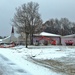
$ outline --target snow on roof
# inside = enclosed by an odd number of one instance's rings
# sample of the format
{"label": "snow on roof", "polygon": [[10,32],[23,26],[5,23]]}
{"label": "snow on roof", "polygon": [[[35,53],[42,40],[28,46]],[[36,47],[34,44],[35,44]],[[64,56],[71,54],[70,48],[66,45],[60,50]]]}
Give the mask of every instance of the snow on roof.
{"label": "snow on roof", "polygon": [[0,43],[2,43],[2,39],[0,39]]}
{"label": "snow on roof", "polygon": [[45,32],[41,32],[40,35],[43,36],[62,36],[60,35],[54,34]]}
{"label": "snow on roof", "polygon": [[11,37],[12,36],[7,36],[7,37],[2,40],[5,40]]}
{"label": "snow on roof", "polygon": [[2,40],[3,39],[0,39],[0,43]]}
{"label": "snow on roof", "polygon": [[70,34],[72,35],[67,35],[63,37],[75,37],[75,34]]}

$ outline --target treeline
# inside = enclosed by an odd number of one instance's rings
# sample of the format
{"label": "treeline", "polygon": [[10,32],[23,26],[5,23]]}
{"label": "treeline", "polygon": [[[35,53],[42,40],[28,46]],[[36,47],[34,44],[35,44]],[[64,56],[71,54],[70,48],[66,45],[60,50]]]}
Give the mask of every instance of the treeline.
{"label": "treeline", "polygon": [[70,21],[66,18],[61,18],[60,20],[56,19],[51,19],[47,21],[42,25],[43,27],[43,31],[56,34],[64,35],[75,34],[75,23]]}

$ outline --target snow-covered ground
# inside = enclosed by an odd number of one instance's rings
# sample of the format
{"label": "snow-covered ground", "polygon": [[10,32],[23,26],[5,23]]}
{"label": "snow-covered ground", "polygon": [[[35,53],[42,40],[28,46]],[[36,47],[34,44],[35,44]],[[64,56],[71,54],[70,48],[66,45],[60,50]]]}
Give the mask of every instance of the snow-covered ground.
{"label": "snow-covered ground", "polygon": [[28,46],[30,47],[26,48],[23,46],[15,46],[17,47],[9,48],[0,48],[0,54],[7,58],[11,61],[16,64],[20,67],[28,72],[32,75],[64,75],[61,73],[57,73],[43,66],[41,66],[32,62],[31,60],[30,62],[28,58],[31,57],[33,57],[35,59],[40,59],[44,60],[49,59],[47,60],[51,59],[55,59],[63,57],[66,57],[75,52],[75,47],[74,46],[70,47],[66,46],[35,46],[37,47],[33,46]]}

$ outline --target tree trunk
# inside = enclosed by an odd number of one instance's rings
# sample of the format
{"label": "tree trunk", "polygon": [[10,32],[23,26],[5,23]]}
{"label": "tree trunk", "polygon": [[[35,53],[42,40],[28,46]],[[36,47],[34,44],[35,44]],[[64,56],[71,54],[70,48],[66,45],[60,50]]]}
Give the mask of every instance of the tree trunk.
{"label": "tree trunk", "polygon": [[33,45],[33,33],[31,36],[31,45]]}
{"label": "tree trunk", "polygon": [[27,40],[28,38],[28,34],[26,32],[26,48],[28,48]]}

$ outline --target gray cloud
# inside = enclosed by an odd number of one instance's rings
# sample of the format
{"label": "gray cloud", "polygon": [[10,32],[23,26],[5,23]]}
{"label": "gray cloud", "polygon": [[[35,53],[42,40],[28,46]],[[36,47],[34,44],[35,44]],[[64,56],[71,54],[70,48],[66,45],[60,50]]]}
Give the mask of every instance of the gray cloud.
{"label": "gray cloud", "polygon": [[[38,2],[39,4],[39,11],[43,20],[45,21],[51,18],[56,18],[61,19],[59,18],[65,17],[72,21],[75,21],[75,15],[74,17],[75,13],[75,9],[74,11],[75,4],[75,0],[33,0],[31,1]],[[25,3],[29,2],[32,0],[1,0],[0,3],[0,35],[2,36],[6,35],[4,36],[7,36],[11,34],[11,25],[10,22],[11,24],[11,19],[12,19],[16,10],[14,9],[19,6],[20,6]]]}

